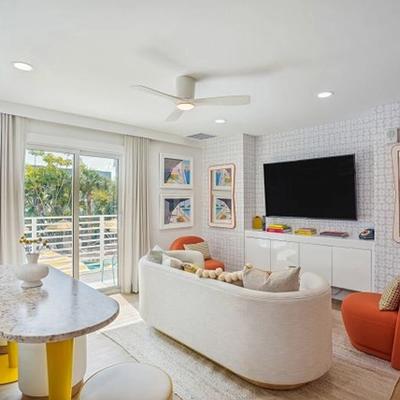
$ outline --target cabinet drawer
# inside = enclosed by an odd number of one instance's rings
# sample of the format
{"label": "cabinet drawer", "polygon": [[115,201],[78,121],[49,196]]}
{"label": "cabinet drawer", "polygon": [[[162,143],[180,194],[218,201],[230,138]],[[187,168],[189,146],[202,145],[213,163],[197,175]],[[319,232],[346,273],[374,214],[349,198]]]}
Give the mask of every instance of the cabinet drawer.
{"label": "cabinet drawer", "polygon": [[335,247],[333,250],[332,283],[333,286],[356,291],[371,291],[372,265],[371,254],[371,250],[354,249]]}
{"label": "cabinet drawer", "polygon": [[271,240],[271,271],[279,270],[291,266],[299,266],[299,244],[294,242],[290,242],[282,240]]}
{"label": "cabinet drawer", "polygon": [[261,239],[257,238],[247,237],[245,240],[245,262],[253,265],[257,268],[270,271],[270,240],[266,239]]}
{"label": "cabinet drawer", "polygon": [[332,248],[330,247],[321,245],[305,244],[301,243],[300,246],[300,266],[302,272],[311,272],[316,274],[322,277],[328,281],[331,286],[332,282]]}

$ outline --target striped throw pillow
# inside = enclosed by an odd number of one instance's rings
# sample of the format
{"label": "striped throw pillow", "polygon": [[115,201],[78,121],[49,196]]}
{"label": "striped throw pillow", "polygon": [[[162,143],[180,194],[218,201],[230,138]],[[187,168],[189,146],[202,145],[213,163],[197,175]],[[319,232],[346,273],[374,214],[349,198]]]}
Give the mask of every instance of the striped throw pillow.
{"label": "striped throw pillow", "polygon": [[398,310],[400,305],[400,278],[395,278],[387,286],[382,294],[379,304],[379,310],[384,311],[389,311]]}
{"label": "striped throw pillow", "polygon": [[186,250],[192,250],[201,252],[203,255],[205,260],[207,260],[211,258],[211,257],[208,244],[207,242],[199,242],[201,243],[191,244],[184,244],[185,251]]}

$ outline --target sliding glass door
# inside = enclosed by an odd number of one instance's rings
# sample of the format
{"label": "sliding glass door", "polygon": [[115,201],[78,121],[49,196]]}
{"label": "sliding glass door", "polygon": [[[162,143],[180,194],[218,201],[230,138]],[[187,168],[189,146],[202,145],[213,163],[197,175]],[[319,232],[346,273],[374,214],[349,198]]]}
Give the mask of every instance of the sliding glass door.
{"label": "sliding glass door", "polygon": [[82,280],[95,287],[105,287],[116,286],[118,282],[118,182],[118,161],[112,158],[80,156],[80,166],[79,215],[79,253],[80,275]]}
{"label": "sliding glass door", "polygon": [[48,240],[50,248],[41,253],[40,262],[46,263],[98,289],[104,289],[119,286],[118,277],[118,159],[82,153],[78,151],[65,152],[36,149],[29,149],[26,153],[25,178],[25,234],[33,238],[42,237]]}

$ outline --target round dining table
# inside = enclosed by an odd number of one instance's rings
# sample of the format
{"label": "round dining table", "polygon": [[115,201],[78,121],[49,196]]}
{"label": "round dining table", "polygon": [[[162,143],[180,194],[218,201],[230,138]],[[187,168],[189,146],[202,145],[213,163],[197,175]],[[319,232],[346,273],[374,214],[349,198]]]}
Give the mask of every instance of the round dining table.
{"label": "round dining table", "polygon": [[0,339],[5,339],[9,345],[8,366],[0,365],[0,374],[11,380],[15,379],[17,343],[46,343],[48,379],[49,400],[70,400],[72,395],[73,352],[74,338],[88,334],[102,328],[112,322],[117,316],[119,312],[119,304],[113,299],[56,269],[50,267],[49,274],[43,281],[43,287],[28,289],[21,289],[21,282],[15,277],[15,267],[11,265],[0,265]]}

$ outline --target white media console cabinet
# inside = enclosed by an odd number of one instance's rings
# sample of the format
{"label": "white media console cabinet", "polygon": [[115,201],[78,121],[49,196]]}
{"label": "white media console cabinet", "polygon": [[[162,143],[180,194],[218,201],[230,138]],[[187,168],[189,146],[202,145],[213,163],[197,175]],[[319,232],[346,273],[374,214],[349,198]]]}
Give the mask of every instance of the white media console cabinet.
{"label": "white media console cabinet", "polygon": [[279,270],[288,266],[300,266],[303,271],[310,271],[322,276],[334,287],[355,291],[373,291],[374,247],[374,242],[355,239],[318,236],[305,236],[281,233],[271,233],[262,231],[248,230],[245,234],[245,263],[252,263],[255,267],[271,271]]}

